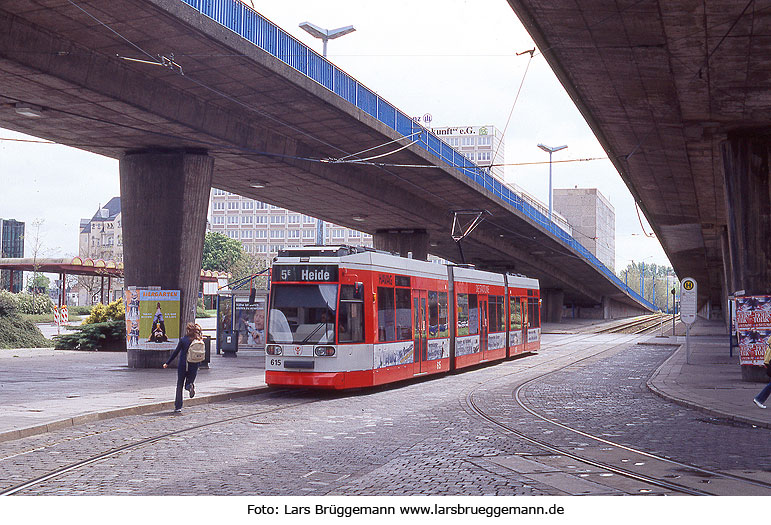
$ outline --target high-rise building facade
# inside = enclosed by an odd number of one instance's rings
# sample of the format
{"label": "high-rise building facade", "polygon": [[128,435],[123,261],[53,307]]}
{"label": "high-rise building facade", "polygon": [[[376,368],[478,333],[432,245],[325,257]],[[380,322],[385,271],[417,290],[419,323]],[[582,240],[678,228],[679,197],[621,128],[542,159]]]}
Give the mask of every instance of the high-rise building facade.
{"label": "high-rise building facade", "polygon": [[502,132],[493,126],[465,126],[432,128],[433,133],[480,167],[488,167],[493,175],[501,181],[504,181],[504,144]]}
{"label": "high-rise building facade", "polygon": [[[210,201],[210,231],[220,233],[241,242],[245,252],[270,261],[281,249],[316,244],[316,232],[317,220],[312,217],[218,189],[212,189]],[[344,244],[370,247],[374,244],[371,235],[330,223],[325,223],[325,244],[330,245]]]}
{"label": "high-rise building facade", "polygon": [[555,189],[553,193],[554,209],[559,211],[571,225],[573,237],[599,259],[609,270],[614,270],[615,264],[615,210],[608,200],[596,188],[576,189]]}
{"label": "high-rise building facade", "polygon": [[[24,258],[24,251],[25,223],[11,219],[0,219],[0,258]],[[0,273],[0,288],[17,293],[23,289],[23,272],[19,271],[3,270]]]}

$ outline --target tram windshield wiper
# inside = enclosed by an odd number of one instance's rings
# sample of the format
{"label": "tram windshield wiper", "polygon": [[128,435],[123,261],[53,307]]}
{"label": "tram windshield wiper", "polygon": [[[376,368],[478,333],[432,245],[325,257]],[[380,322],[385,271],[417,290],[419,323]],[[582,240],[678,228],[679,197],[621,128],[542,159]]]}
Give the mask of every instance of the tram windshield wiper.
{"label": "tram windshield wiper", "polygon": [[326,322],[320,322],[301,342],[300,344],[304,344],[308,342],[319,330],[322,326],[326,326],[329,324]]}

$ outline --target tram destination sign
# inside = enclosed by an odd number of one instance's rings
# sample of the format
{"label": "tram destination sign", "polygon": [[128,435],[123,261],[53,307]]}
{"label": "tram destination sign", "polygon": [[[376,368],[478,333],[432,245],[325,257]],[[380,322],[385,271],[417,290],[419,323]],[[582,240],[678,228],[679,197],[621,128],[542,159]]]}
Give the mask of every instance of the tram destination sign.
{"label": "tram destination sign", "polygon": [[304,264],[300,265],[274,265],[271,279],[275,282],[336,282],[338,279],[338,267],[334,265],[313,265]]}

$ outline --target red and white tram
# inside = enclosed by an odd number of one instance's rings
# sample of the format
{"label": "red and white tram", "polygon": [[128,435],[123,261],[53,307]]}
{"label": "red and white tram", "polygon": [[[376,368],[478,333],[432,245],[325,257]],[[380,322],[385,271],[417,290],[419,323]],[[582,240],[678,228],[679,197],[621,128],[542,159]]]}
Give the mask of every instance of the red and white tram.
{"label": "red and white tram", "polygon": [[340,389],[364,387],[388,383],[426,374],[441,373],[536,350],[540,347],[540,306],[538,281],[526,277],[494,273],[409,259],[361,248],[330,246],[291,249],[281,253],[272,266],[269,306],[265,380],[268,385],[301,386]]}

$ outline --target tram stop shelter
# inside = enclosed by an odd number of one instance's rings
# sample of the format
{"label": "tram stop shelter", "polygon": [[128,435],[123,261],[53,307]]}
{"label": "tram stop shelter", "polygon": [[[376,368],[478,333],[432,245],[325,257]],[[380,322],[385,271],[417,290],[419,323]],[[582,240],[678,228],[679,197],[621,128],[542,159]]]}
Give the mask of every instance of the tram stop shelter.
{"label": "tram stop shelter", "polygon": [[[108,298],[111,290],[113,279],[122,279],[124,275],[123,263],[107,260],[76,257],[68,258],[0,258],[0,270],[10,270],[43,273],[58,274],[62,289],[59,295],[61,306],[66,296],[66,275],[76,275],[101,277],[100,302],[104,303],[105,291],[105,283]],[[201,270],[200,279],[203,284],[202,291],[205,303],[207,294],[217,296],[217,286],[227,282],[230,277],[229,273]],[[12,289],[14,272],[10,272],[11,280],[9,285]]]}

